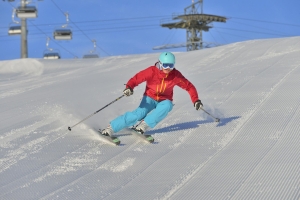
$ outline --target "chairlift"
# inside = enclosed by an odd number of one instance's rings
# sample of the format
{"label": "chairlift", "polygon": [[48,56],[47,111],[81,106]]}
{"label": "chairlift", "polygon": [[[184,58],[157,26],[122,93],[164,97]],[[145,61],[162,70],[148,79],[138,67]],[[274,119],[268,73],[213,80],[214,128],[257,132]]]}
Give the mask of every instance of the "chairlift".
{"label": "chairlift", "polygon": [[67,28],[68,26],[69,18],[69,14],[67,13],[65,13],[67,23],[64,25],[60,27],[62,28],[56,29],[53,33],[53,38],[57,40],[71,40],[72,38],[72,33],[71,29]]}
{"label": "chairlift", "polygon": [[46,45],[47,49],[44,51],[43,58],[46,59],[59,59],[61,58],[59,52],[51,48],[49,48],[49,43],[50,39],[48,36],[47,39]]}
{"label": "chairlift", "polygon": [[72,33],[71,29],[58,29],[54,31],[53,35],[54,39],[59,40],[71,40],[72,38]]}
{"label": "chairlift", "polygon": [[99,55],[97,54],[87,54],[83,56],[84,59],[89,58],[99,58]]}
{"label": "chairlift", "polygon": [[21,34],[21,28],[20,24],[19,26],[20,22],[15,20],[16,10],[17,9],[13,9],[12,17],[12,21],[14,22],[10,23],[10,26],[8,32],[9,35],[17,35]]}
{"label": "chairlift", "polygon": [[57,52],[48,52],[44,53],[44,54],[43,58],[46,59],[60,59],[61,58],[59,53]]}
{"label": "chairlift", "polygon": [[92,40],[92,41],[94,44],[94,49],[90,51],[90,53],[83,56],[84,59],[89,58],[99,58],[99,55],[93,52],[96,52],[96,40]]}
{"label": "chairlift", "polygon": [[19,25],[13,25],[15,26],[10,26],[8,32],[9,35],[20,35],[21,33],[21,26]]}
{"label": "chairlift", "polygon": [[18,18],[36,18],[37,16],[37,10],[35,6],[24,6],[26,7],[19,6],[16,10],[16,14]]}

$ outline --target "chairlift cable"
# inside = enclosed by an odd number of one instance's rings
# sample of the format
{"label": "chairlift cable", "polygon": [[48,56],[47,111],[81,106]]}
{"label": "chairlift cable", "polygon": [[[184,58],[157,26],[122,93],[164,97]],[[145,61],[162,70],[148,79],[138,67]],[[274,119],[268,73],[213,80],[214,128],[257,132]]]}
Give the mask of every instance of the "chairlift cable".
{"label": "chairlift cable", "polygon": [[[273,33],[274,30],[268,28],[256,26],[257,25],[243,23],[234,21],[231,21],[231,23],[235,24],[244,25],[248,27],[252,27],[256,29],[262,29],[266,31],[272,31]],[[275,31],[278,33],[284,34],[286,33],[279,31]]]}
{"label": "chairlift cable", "polygon": [[[60,44],[54,40],[55,43],[57,43],[55,44],[59,46],[70,54],[75,57],[78,57],[73,53],[71,52]],[[35,26],[35,24],[33,24],[30,20],[29,22],[34,26],[42,33],[47,37],[49,37],[46,33],[39,28],[40,27]]]}
{"label": "chairlift cable", "polygon": [[214,30],[215,28],[222,29],[231,30],[243,32],[255,33],[269,35],[278,36],[282,36],[287,37],[291,35],[282,34],[270,33],[269,33],[257,31],[247,30],[239,29],[229,28],[214,26]]}
{"label": "chairlift cable", "polygon": [[[80,21],[74,22],[74,21],[71,23],[76,24],[81,24],[92,23],[111,21],[118,21],[122,20],[135,19],[139,20],[147,18],[157,18],[154,16],[150,17],[143,17],[127,18],[111,19],[104,20],[100,20],[84,21]],[[51,26],[55,26],[61,24],[59,23],[49,23],[47,24],[36,24],[36,26],[47,26],[47,27]],[[1,30],[1,28],[5,29],[8,27],[0,27]],[[125,22],[120,23],[123,24],[127,22]],[[160,17],[162,16],[158,16],[156,17]],[[131,23],[130,21],[129,23]],[[116,24],[115,22],[114,24]]]}
{"label": "chairlift cable", "polygon": [[[70,18],[69,20],[71,22],[75,25],[77,29],[81,31],[83,35],[91,41],[93,40],[84,32],[74,23],[73,22]],[[50,1],[53,3],[64,15],[64,13],[56,3],[52,0]],[[106,52],[103,48],[97,47],[108,55],[110,55],[108,56],[112,55],[107,52]]]}
{"label": "chairlift cable", "polygon": [[291,26],[300,27],[300,25],[298,24],[291,24],[279,22],[269,21],[262,20],[252,19],[245,18],[235,17],[229,17],[227,18],[232,18],[244,20],[253,21],[265,23],[274,24],[278,24],[282,25]]}

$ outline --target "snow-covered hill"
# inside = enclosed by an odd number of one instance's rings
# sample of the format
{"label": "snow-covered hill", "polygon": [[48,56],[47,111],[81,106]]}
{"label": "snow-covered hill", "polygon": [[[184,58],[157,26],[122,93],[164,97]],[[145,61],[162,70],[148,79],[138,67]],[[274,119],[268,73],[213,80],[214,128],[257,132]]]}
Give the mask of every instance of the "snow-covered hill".
{"label": "snow-covered hill", "polygon": [[221,122],[217,123],[202,111],[196,111],[187,93],[179,88],[175,89],[173,109],[165,120],[149,132],[157,141],[153,144],[148,144],[138,140],[127,129],[116,134],[122,141],[122,146],[113,146],[102,141],[93,128],[104,128],[115,117],[138,106],[144,90],[144,83],[137,87],[133,96],[121,99],[69,131],[66,128],[73,125],[120,96],[128,79],[137,72],[155,63],[159,54],[119,56],[96,59],[60,60],[56,61],[33,59],[0,61],[0,199],[152,199],[300,199],[300,122],[300,94],[299,90],[300,64],[300,36],[291,38],[250,41],[197,51],[176,53],[176,67],[196,86],[205,109],[215,116],[220,118]]}

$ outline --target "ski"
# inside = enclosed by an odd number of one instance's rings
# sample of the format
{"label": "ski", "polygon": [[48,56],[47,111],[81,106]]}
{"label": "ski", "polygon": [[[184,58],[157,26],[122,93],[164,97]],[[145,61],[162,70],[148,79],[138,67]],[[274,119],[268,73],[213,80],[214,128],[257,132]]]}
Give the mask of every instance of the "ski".
{"label": "ski", "polygon": [[98,132],[101,138],[102,138],[111,143],[116,145],[120,145],[120,141],[121,142],[119,138],[114,136],[106,136],[101,133],[102,132],[99,128]]}
{"label": "ski", "polygon": [[137,136],[145,141],[150,142],[148,143],[152,143],[154,142],[154,138],[150,135],[144,134],[142,134],[137,131],[136,131],[134,127],[130,128],[130,129],[132,133],[133,134]]}

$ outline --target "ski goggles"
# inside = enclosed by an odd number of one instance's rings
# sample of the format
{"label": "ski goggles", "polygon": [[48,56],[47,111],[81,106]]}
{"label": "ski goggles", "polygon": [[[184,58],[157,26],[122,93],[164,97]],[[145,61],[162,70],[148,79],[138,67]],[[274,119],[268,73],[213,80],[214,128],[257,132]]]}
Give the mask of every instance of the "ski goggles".
{"label": "ski goggles", "polygon": [[167,68],[171,69],[175,69],[174,68],[175,65],[172,63],[163,63],[159,62],[160,67],[164,69],[169,69]]}

